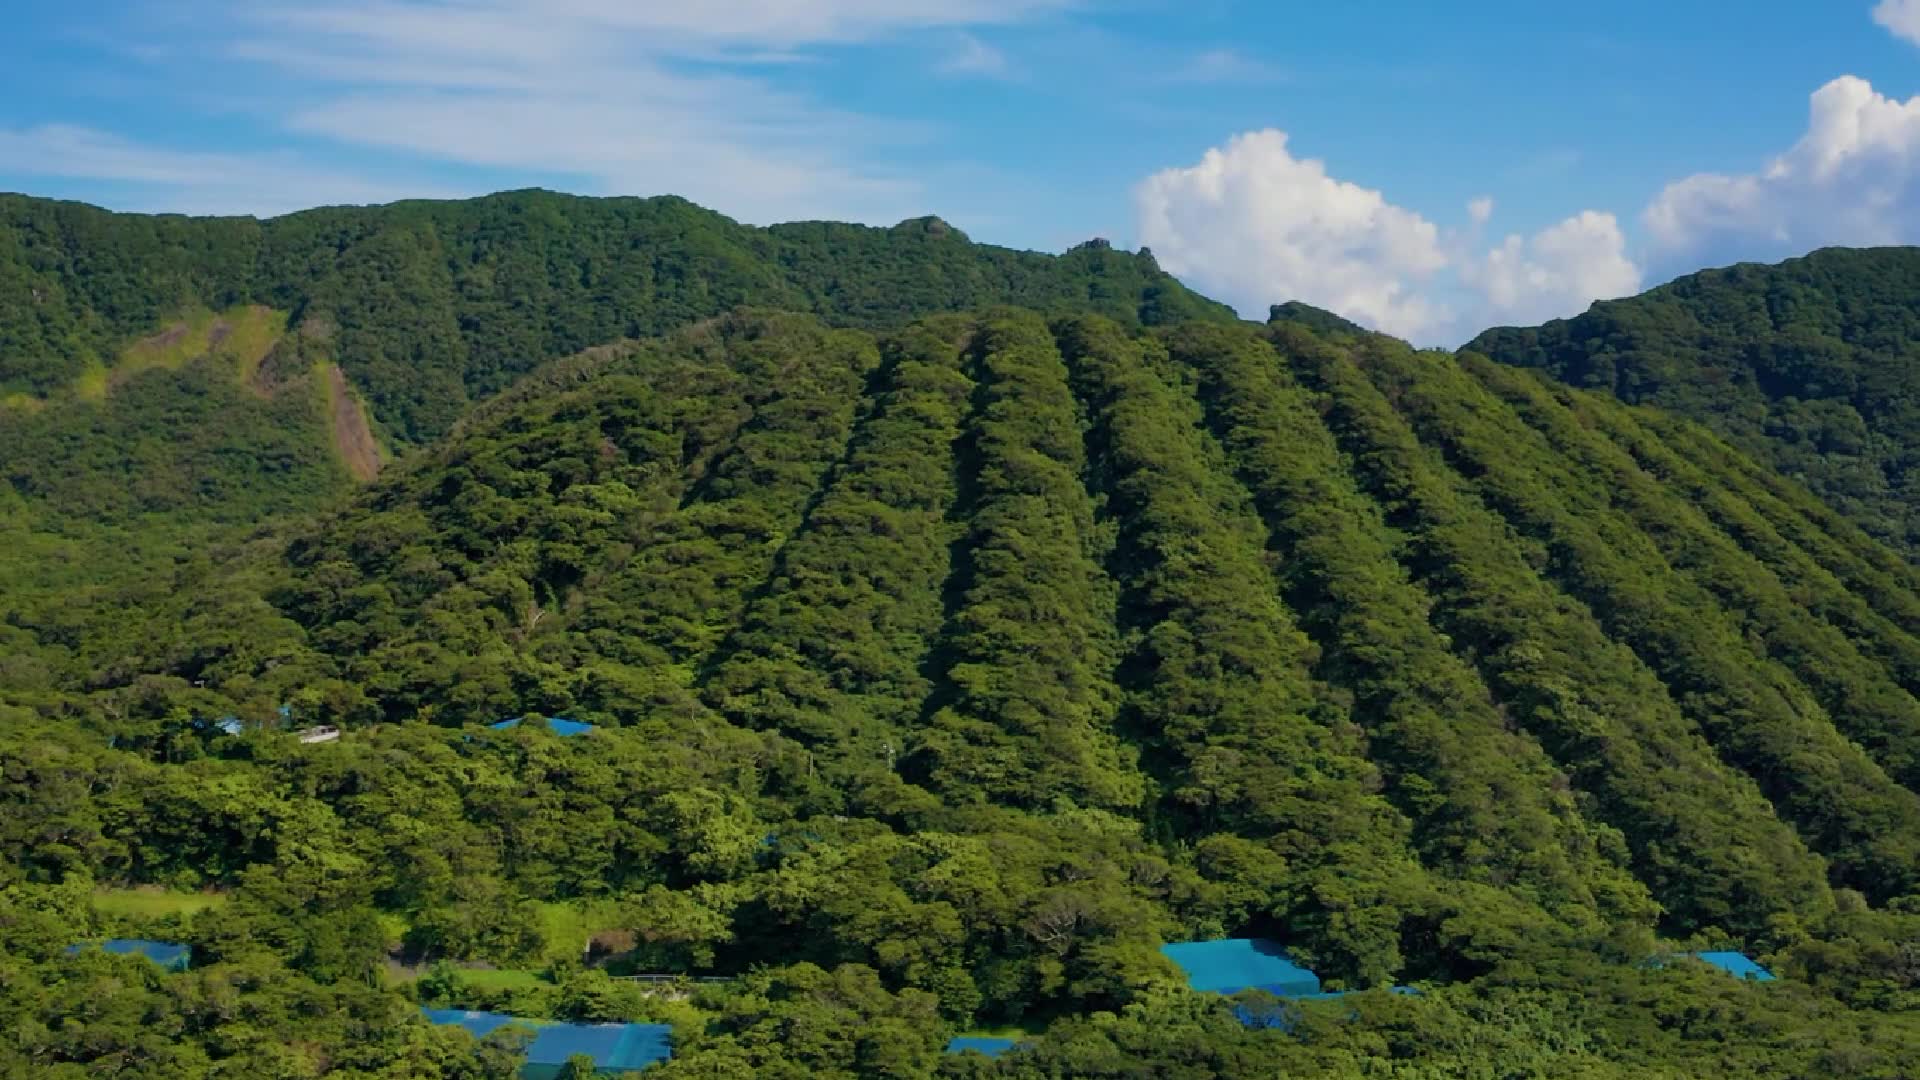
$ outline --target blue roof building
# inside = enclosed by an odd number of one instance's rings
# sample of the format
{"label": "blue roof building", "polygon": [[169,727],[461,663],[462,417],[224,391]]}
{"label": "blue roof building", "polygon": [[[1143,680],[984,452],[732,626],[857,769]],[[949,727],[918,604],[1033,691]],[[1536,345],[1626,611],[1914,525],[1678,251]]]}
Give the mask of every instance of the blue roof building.
{"label": "blue roof building", "polygon": [[[580,735],[595,729],[594,725],[564,718],[554,717],[545,721],[547,727],[555,736],[568,737]],[[520,726],[523,718],[515,717],[492,723],[489,727],[494,730],[507,730]]]}
{"label": "blue roof building", "polygon": [[1695,958],[1745,980],[1756,981],[1776,981],[1776,976],[1741,952],[1733,951],[1707,951],[1692,954]]}
{"label": "blue roof building", "polygon": [[1161,946],[1161,952],[1185,972],[1192,988],[1197,991],[1230,994],[1251,989],[1260,989],[1280,997],[1297,997],[1322,993],[1321,982],[1315,973],[1294,963],[1277,943],[1263,939],[1229,939],[1216,941],[1174,943]]}
{"label": "blue roof building", "polygon": [[430,1023],[463,1027],[476,1038],[481,1038],[508,1024],[519,1023],[530,1027],[536,1025],[534,1021],[520,1020],[509,1015],[479,1011],[422,1008],[422,1012]]}
{"label": "blue roof building", "polygon": [[1008,1038],[963,1036],[953,1038],[945,1048],[947,1054],[959,1054],[969,1052],[979,1053],[989,1058],[997,1058],[1012,1050],[1016,1042]]}
{"label": "blue roof building", "polygon": [[431,1023],[460,1026],[479,1039],[510,1024],[524,1025],[534,1033],[520,1074],[523,1080],[553,1080],[572,1056],[583,1054],[593,1059],[596,1073],[609,1074],[639,1070],[671,1057],[671,1027],[658,1024],[613,1023],[598,1024],[564,1023],[518,1018],[498,1013],[424,1008],[422,1012]]}
{"label": "blue roof building", "polygon": [[112,939],[99,943],[83,943],[69,946],[67,953],[71,955],[96,949],[109,954],[142,956],[169,972],[183,972],[189,969],[191,964],[191,947],[185,944],[162,942],[144,939]]}

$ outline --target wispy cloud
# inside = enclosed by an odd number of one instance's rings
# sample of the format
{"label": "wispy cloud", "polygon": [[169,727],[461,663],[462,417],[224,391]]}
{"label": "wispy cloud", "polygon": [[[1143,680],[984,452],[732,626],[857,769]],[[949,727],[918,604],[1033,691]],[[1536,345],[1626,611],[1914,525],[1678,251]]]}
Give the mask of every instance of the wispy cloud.
{"label": "wispy cloud", "polygon": [[1200,52],[1168,71],[1163,78],[1166,82],[1199,84],[1270,84],[1290,81],[1291,75],[1285,69],[1228,47]]}
{"label": "wispy cloud", "polygon": [[937,67],[943,74],[1003,78],[1010,74],[1010,66],[1006,55],[1000,50],[984,42],[972,34],[960,33],[956,38],[952,49]]}
{"label": "wispy cloud", "polygon": [[410,178],[383,179],[324,167],[293,153],[217,153],[174,150],[87,128],[62,125],[45,125],[17,130],[0,129],[0,172],[20,175],[54,177],[128,186],[129,197],[117,203],[123,209],[269,216],[323,204],[382,202],[403,197],[449,197],[476,194]]}
{"label": "wispy cloud", "polygon": [[474,166],[534,170],[579,177],[583,187],[607,193],[683,193],[750,221],[823,216],[887,222],[919,210],[920,184],[879,162],[882,153],[921,140],[922,134],[840,111],[775,87],[756,70],[773,59],[792,60],[812,49],[848,46],[933,30],[951,32],[960,45],[942,67],[949,73],[1005,75],[1006,58],[966,29],[1014,22],[1065,9],[1071,0],[714,0],[677,4],[589,0],[367,0],[282,0],[252,11],[249,32],[233,45],[234,55],[319,85],[285,120],[293,132]]}
{"label": "wispy cloud", "polygon": [[[829,107],[771,69],[811,60],[845,60],[844,50],[948,40],[960,44],[946,61],[950,73],[1005,76],[1007,59],[972,32],[1038,19],[1071,9],[1078,0],[701,0],[679,3],[582,0],[202,0],[198,53],[220,58],[259,88],[244,105],[250,123],[316,160],[349,158],[393,163],[397,172],[441,176],[450,168],[553,179],[579,190],[610,194],[683,194],[747,221],[831,217],[884,223],[925,210],[922,179],[888,163],[934,143],[933,132]],[[310,170],[296,152],[190,154],[75,127],[7,132],[10,172],[85,177],[152,187],[152,201],[173,208],[274,211],[309,202],[439,193],[419,185],[395,185],[341,168]]]}
{"label": "wispy cloud", "polygon": [[524,55],[582,35],[613,35],[653,53],[676,53],[718,47],[759,51],[869,42],[915,31],[1010,24],[1076,7],[1076,0],[702,0],[680,3],[615,0],[353,0],[329,5],[301,0],[271,0],[255,9],[264,17],[311,32],[408,41],[438,40],[456,49]]}

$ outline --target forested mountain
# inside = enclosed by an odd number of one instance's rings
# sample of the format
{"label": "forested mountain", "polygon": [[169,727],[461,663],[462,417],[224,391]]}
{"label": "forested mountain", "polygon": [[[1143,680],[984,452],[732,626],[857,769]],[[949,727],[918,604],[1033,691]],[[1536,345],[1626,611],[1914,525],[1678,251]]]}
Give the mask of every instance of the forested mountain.
{"label": "forested mountain", "polygon": [[114,362],[125,343],[157,332],[195,306],[218,310],[258,303],[324,335],[350,382],[365,394],[382,429],[404,444],[444,435],[470,403],[502,390],[539,363],[617,339],[657,334],[744,304],[816,313],[835,325],[896,326],[925,313],[1009,302],[1049,311],[1093,311],[1131,324],[1232,317],[1159,271],[1149,254],[1126,253],[1094,240],[1060,257],[977,245],[938,218],[913,219],[886,230],[820,221],[751,228],[677,198],[585,198],[525,190],[472,200],[318,209],[263,221],[115,214],[78,204],[0,195],[0,396],[59,397]]}
{"label": "forested mountain", "polygon": [[1695,274],[1637,297],[1597,304],[1586,314],[1533,329],[1491,330],[1465,347],[1505,363],[1538,368],[1574,385],[1605,390],[1629,402],[1653,404],[1706,425],[1778,472],[1801,481],[1836,509],[1910,558],[1920,555],[1920,248],[1828,249],[1772,266],[1747,264]]}
{"label": "forested mountain", "polygon": [[1097,311],[1130,325],[1232,316],[1160,272],[1152,260],[1093,240],[1059,257],[977,245],[935,217],[883,229],[821,222],[750,228],[679,199],[591,199],[527,190],[473,200],[314,210],[265,221],[117,214],[78,204],[0,194],[0,599],[38,597],[70,608],[103,582],[147,581],[185,553],[252,524],[332,505],[388,462],[444,435],[472,409],[544,362],[621,339],[663,333],[748,303],[816,313],[837,326],[891,327],[930,312],[1009,302],[1054,312]]}
{"label": "forested mountain", "polygon": [[[1700,427],[1471,355],[1422,352],[1291,307],[1267,326],[1158,318],[1130,285],[1108,312],[997,308],[908,319],[741,310],[545,364],[333,512],[178,558],[165,574],[73,604],[15,603],[0,627],[0,1021],[22,1034],[0,1060],[49,1075],[496,1076],[513,1060],[413,1019],[409,1001],[675,1024],[673,1076],[1478,1077],[1907,1076],[1920,1060],[1920,572],[1844,518]],[[1227,1000],[1191,994],[1158,945],[1230,935],[1274,937],[1336,989],[1421,988],[1290,1007],[1280,1027],[1245,1027]],[[77,935],[188,940],[201,966],[171,977],[63,947]],[[581,948],[590,932],[617,969],[727,977],[684,1000],[612,981]],[[996,1063],[937,1053],[950,1033],[1019,1024],[1035,1041]],[[1782,980],[1747,985],[1678,956],[1720,946],[1760,955]],[[538,342],[553,353],[646,328],[611,322]],[[557,716],[595,725],[573,738],[495,720]],[[128,897],[203,905],[197,914],[142,912]],[[337,726],[337,741],[302,744],[293,729]]]}

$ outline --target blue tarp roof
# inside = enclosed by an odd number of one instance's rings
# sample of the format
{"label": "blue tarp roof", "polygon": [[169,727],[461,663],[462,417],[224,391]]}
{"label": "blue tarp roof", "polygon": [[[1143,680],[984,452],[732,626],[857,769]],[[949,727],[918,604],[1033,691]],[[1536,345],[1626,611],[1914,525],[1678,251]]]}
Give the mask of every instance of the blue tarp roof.
{"label": "blue tarp roof", "polygon": [[[564,737],[579,735],[594,730],[594,725],[564,718],[555,717],[546,719],[546,725],[553,734]],[[495,730],[505,730],[514,728],[522,723],[522,718],[514,717],[494,723],[488,726]]]}
{"label": "blue tarp roof", "polygon": [[1186,972],[1193,990],[1229,994],[1248,989],[1260,989],[1284,998],[1321,993],[1321,982],[1314,973],[1294,963],[1277,943],[1263,939],[1228,939],[1219,941],[1173,943],[1162,946],[1161,952]]}
{"label": "blue tarp roof", "polygon": [[191,947],[185,944],[162,942],[144,939],[113,939],[98,943],[84,943],[72,945],[66,950],[71,955],[96,948],[107,953],[119,955],[141,955],[167,970],[174,971],[187,971],[191,961]]}
{"label": "blue tarp roof", "polygon": [[1010,1051],[1016,1045],[1013,1039],[990,1037],[972,1037],[964,1036],[951,1039],[946,1048],[946,1053],[957,1054],[971,1051],[980,1053],[990,1058],[996,1058]]}
{"label": "blue tarp roof", "polygon": [[556,1024],[542,1028],[528,1050],[528,1067],[564,1065],[571,1055],[585,1054],[593,1058],[597,1070],[610,1071],[637,1070],[670,1057],[670,1028],[666,1024]]}
{"label": "blue tarp roof", "polygon": [[1759,981],[1775,981],[1775,975],[1742,953],[1735,951],[1708,951],[1693,954],[1697,959],[1744,979]]}
{"label": "blue tarp roof", "polygon": [[531,1026],[534,1022],[521,1020],[507,1015],[490,1012],[423,1008],[422,1012],[430,1022],[436,1024],[462,1026],[478,1039],[510,1023],[521,1023]]}
{"label": "blue tarp roof", "polygon": [[518,1018],[498,1013],[424,1008],[422,1012],[432,1023],[461,1026],[479,1038],[510,1024],[524,1024],[535,1032],[521,1076],[534,1080],[554,1075],[572,1055],[585,1054],[594,1060],[597,1071],[612,1072],[637,1070],[671,1057],[669,1025],[621,1023],[597,1024],[563,1023]]}

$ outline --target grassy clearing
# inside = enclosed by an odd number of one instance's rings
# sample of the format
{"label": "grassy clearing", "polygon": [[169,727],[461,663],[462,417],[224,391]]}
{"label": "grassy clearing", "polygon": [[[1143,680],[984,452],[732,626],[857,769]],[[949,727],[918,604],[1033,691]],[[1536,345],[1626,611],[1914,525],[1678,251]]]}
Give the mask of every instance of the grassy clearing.
{"label": "grassy clearing", "polygon": [[236,361],[238,378],[244,384],[252,384],[263,361],[287,330],[287,314],[259,306],[250,306],[231,310],[223,318],[228,322],[229,334],[219,347],[222,354],[232,357]]}
{"label": "grassy clearing", "polygon": [[592,934],[615,925],[617,920],[613,904],[603,901],[571,902],[544,902],[538,904],[541,931],[546,942],[544,957],[549,963],[580,959]]}
{"label": "grassy clearing", "polygon": [[[123,349],[113,369],[112,380],[121,381],[151,370],[176,370],[191,361],[210,354],[234,362],[237,379],[250,383],[267,353],[286,331],[287,315],[261,306],[240,306],[217,314],[203,309],[188,313],[184,319]],[[85,398],[86,388],[77,388]]]}
{"label": "grassy clearing", "polygon": [[477,990],[500,991],[535,989],[551,985],[550,980],[542,973],[521,969],[462,969],[459,973],[460,982]]}
{"label": "grassy clearing", "polygon": [[94,403],[104,401],[108,391],[109,376],[106,368],[96,362],[89,362],[74,382],[74,395],[78,400]]}
{"label": "grassy clearing", "polygon": [[100,914],[140,918],[162,918],[176,915],[184,917],[224,906],[229,898],[223,894],[198,892],[180,892],[148,887],[121,889],[98,889],[93,896],[93,906]]}

